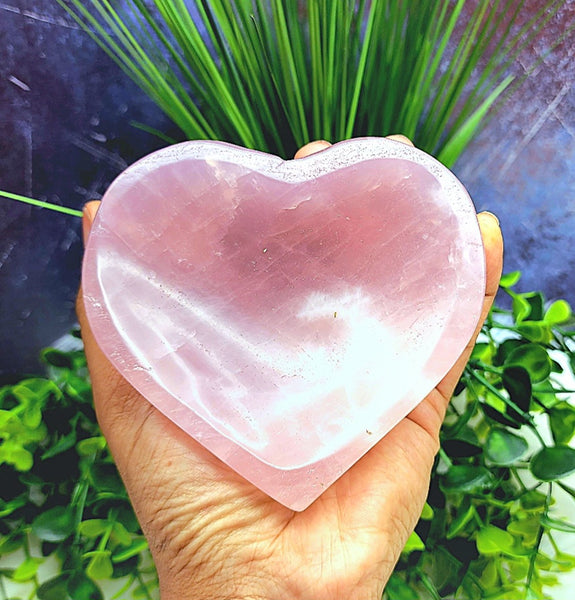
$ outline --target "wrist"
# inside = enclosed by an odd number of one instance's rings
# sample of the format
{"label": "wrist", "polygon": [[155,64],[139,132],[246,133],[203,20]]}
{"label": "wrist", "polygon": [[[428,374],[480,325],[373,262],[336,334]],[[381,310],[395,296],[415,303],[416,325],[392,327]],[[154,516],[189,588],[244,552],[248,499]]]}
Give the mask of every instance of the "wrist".
{"label": "wrist", "polygon": [[199,575],[197,571],[182,573],[175,578],[168,570],[161,575],[159,569],[160,600],[281,600],[287,597],[277,591],[273,591],[270,578],[265,582],[240,572],[229,572],[222,570],[214,572],[212,577],[206,573]]}
{"label": "wrist", "polygon": [[[293,600],[293,596],[285,596],[275,585],[274,577],[265,573],[265,557],[261,557],[249,542],[233,541],[234,535],[230,533],[227,539],[219,539],[214,533],[205,536],[209,541],[207,545],[193,543],[174,551],[173,544],[161,558],[155,557],[160,587],[160,600],[283,600]],[[197,536],[193,542],[200,542]]]}

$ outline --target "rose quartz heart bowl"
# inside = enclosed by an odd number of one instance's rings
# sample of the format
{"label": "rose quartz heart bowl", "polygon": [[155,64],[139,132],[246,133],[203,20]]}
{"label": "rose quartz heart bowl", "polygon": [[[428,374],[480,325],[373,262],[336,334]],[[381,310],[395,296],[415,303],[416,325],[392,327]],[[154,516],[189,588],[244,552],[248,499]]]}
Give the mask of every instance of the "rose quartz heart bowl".
{"label": "rose quartz heart bowl", "polygon": [[447,373],[471,337],[479,317],[484,291],[484,253],[475,211],[467,193],[451,172],[425,153],[398,142],[377,138],[346,141],[304,159],[285,161],[277,157],[218,142],[187,142],[161,150],[137,162],[117,178],[105,195],[90,234],[83,266],[83,291],[88,318],[97,341],[114,366],[151,403],[224,462],[273,498],[295,510],[303,510],[417,405]]}

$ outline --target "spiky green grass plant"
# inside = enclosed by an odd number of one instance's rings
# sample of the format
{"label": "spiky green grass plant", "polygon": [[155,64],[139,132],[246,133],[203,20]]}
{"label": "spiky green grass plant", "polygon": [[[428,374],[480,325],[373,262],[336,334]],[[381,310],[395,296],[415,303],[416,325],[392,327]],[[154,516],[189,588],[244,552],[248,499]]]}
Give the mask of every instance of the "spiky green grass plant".
{"label": "spiky green grass plant", "polygon": [[123,11],[112,0],[58,0],[106,51],[190,139],[219,139],[290,157],[297,148],[313,139],[323,138],[333,142],[356,136],[402,133],[413,139],[416,145],[451,166],[474,135],[491,108],[512,83],[509,66],[559,8],[561,1],[545,2],[531,19],[522,20],[525,0],[421,0],[413,1],[381,0],[126,0]]}

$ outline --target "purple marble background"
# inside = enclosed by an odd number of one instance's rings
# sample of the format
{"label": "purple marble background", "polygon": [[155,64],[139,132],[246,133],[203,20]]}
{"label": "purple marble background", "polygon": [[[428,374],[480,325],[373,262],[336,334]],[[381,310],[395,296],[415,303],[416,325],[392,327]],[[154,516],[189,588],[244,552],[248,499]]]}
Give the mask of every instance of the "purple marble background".
{"label": "purple marble background", "polygon": [[[136,159],[164,144],[130,125],[130,120],[144,122],[177,137],[179,133],[53,0],[0,0],[0,188],[80,209],[86,200],[99,197],[117,174]],[[488,209],[499,215],[506,240],[505,270],[523,270],[520,290],[543,289],[550,298],[564,297],[575,303],[575,251],[575,38],[572,33],[553,54],[544,58],[535,72],[471,145],[454,169],[474,198],[478,210]],[[66,333],[75,322],[74,300],[79,280],[81,251],[80,220],[0,198],[0,381],[42,370],[37,358],[39,350]],[[575,0],[566,0],[560,12],[533,46],[527,49],[513,69],[520,74],[575,20]]]}

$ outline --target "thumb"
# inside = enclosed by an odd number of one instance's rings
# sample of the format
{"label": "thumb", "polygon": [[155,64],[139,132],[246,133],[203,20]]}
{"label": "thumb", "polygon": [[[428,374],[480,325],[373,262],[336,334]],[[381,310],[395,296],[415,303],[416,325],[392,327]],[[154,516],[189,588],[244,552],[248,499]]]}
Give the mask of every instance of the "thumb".
{"label": "thumb", "polygon": [[[109,412],[108,399],[113,399],[113,394],[110,390],[116,391],[123,397],[137,397],[138,395],[128,383],[112,365],[99,347],[96,341],[87,318],[83,297],[82,286],[80,286],[76,303],[76,310],[82,334],[86,356],[88,361],[94,394],[94,402],[100,425],[106,436],[109,426],[107,416]],[[87,244],[92,226],[101,202],[97,201],[90,201],[84,205],[82,221],[84,246]]]}
{"label": "thumb", "polygon": [[82,222],[83,238],[84,246],[86,246],[91,227],[101,202],[99,201],[90,201],[84,205]]}

